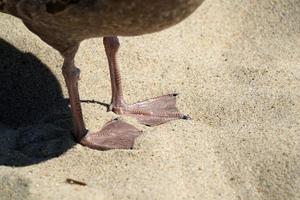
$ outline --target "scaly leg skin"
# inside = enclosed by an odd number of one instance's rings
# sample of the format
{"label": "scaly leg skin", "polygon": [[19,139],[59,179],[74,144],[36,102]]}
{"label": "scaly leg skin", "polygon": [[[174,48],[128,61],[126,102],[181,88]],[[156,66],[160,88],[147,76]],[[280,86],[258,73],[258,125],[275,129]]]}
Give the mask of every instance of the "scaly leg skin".
{"label": "scaly leg skin", "polygon": [[89,132],[85,127],[80,103],[80,99],[78,89],[78,83],[80,71],[76,67],[74,63],[74,58],[76,53],[78,49],[78,45],[74,45],[61,54],[64,56],[63,73],[68,91],[70,100],[72,119],[74,127],[74,137],[76,141],[83,145],[93,149],[101,150],[118,149],[132,149],[135,139],[139,136],[141,132],[133,126],[124,122],[120,120],[114,120],[107,123],[100,131],[93,133]]}
{"label": "scaly leg skin", "polygon": [[176,98],[177,94],[166,95],[154,98],[144,101],[129,105],[125,103],[122,90],[120,71],[118,65],[116,57],[118,49],[120,45],[117,37],[104,37],[103,41],[107,57],[110,71],[111,82],[112,92],[112,99],[110,107],[110,110],[118,114],[124,114],[133,117],[137,119],[139,123],[150,126],[154,126],[162,124],[173,120],[180,119],[190,119],[190,117],[186,115],[180,113],[176,107]]}

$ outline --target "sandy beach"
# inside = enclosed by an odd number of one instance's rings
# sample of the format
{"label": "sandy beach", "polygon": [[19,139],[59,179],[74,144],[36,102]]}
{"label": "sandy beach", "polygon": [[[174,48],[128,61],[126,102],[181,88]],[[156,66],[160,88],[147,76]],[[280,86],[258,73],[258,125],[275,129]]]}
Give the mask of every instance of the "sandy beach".
{"label": "sandy beach", "polygon": [[[135,37],[120,37],[119,60],[126,99],[130,103],[173,92],[179,93],[177,104],[181,111],[191,116],[193,120],[179,120],[155,127],[142,126],[130,117],[120,117],[142,130],[143,134],[138,138],[132,150],[95,151],[75,143],[71,135],[71,121],[67,101],[68,97],[61,70],[63,60],[59,53],[30,32],[19,19],[0,13],[0,200],[60,199],[65,200],[84,199],[107,200],[111,199],[166,200],[180,199],[213,200],[300,200],[300,0],[231,1],[206,0],[196,12],[183,22],[162,32]],[[76,64],[81,69],[80,92],[86,125],[91,130],[98,130],[108,121],[116,117],[114,113],[106,111],[105,105],[110,103],[111,95],[108,66],[101,38],[83,41],[76,58]],[[65,179],[72,179],[82,182],[87,185],[69,184]]]}

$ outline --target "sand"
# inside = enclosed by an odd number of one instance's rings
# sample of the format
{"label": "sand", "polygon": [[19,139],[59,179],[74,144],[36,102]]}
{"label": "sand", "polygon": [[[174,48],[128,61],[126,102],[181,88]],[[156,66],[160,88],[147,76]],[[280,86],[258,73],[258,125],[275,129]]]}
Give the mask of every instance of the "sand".
{"label": "sand", "polygon": [[[243,200],[264,199],[269,200],[300,199],[300,21],[300,2],[296,0],[283,1],[279,0],[250,1],[238,0],[228,1],[218,0],[207,0],[195,13],[182,23],[160,33],[128,38],[120,37],[121,47],[119,54],[125,94],[128,102],[132,103],[139,100],[173,92],[179,92],[178,107],[194,119],[190,121],[179,120],[152,128],[139,125],[133,119],[121,117],[144,131],[131,151],[117,150],[102,152],[89,149],[75,143],[70,134],[71,127],[70,116],[66,102],[67,95],[61,72],[62,59],[58,52],[48,46],[24,27],[20,20],[4,14],[0,14],[0,123],[0,199],[98,199],[172,199]],[[82,103],[86,124],[89,129],[95,130],[117,115],[106,112],[106,107],[100,104],[110,102],[110,86],[108,68],[101,38],[84,41],[76,58],[77,65],[81,68],[80,92],[82,100],[94,100],[100,103]],[[66,183],[67,177],[86,183],[86,186]]]}

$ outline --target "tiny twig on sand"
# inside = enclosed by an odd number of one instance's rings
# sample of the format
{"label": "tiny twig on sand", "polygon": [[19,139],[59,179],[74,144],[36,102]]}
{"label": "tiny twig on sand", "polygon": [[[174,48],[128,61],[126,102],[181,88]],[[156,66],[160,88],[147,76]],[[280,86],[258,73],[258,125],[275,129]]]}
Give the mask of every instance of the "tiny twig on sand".
{"label": "tiny twig on sand", "polygon": [[83,182],[72,179],[71,178],[67,178],[66,181],[67,183],[71,184],[75,184],[83,186],[86,186],[87,184]]}

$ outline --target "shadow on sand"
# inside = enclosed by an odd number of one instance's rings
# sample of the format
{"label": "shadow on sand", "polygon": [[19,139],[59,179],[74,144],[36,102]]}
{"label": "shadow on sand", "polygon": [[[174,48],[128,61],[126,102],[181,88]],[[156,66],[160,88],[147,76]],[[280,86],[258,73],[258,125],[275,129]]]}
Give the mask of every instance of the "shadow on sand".
{"label": "shadow on sand", "polygon": [[71,134],[71,120],[68,105],[63,97],[59,82],[47,67],[40,60],[30,53],[23,53],[10,44],[0,38],[0,165],[17,166],[24,166],[34,164],[59,156],[73,146],[74,144]]}

